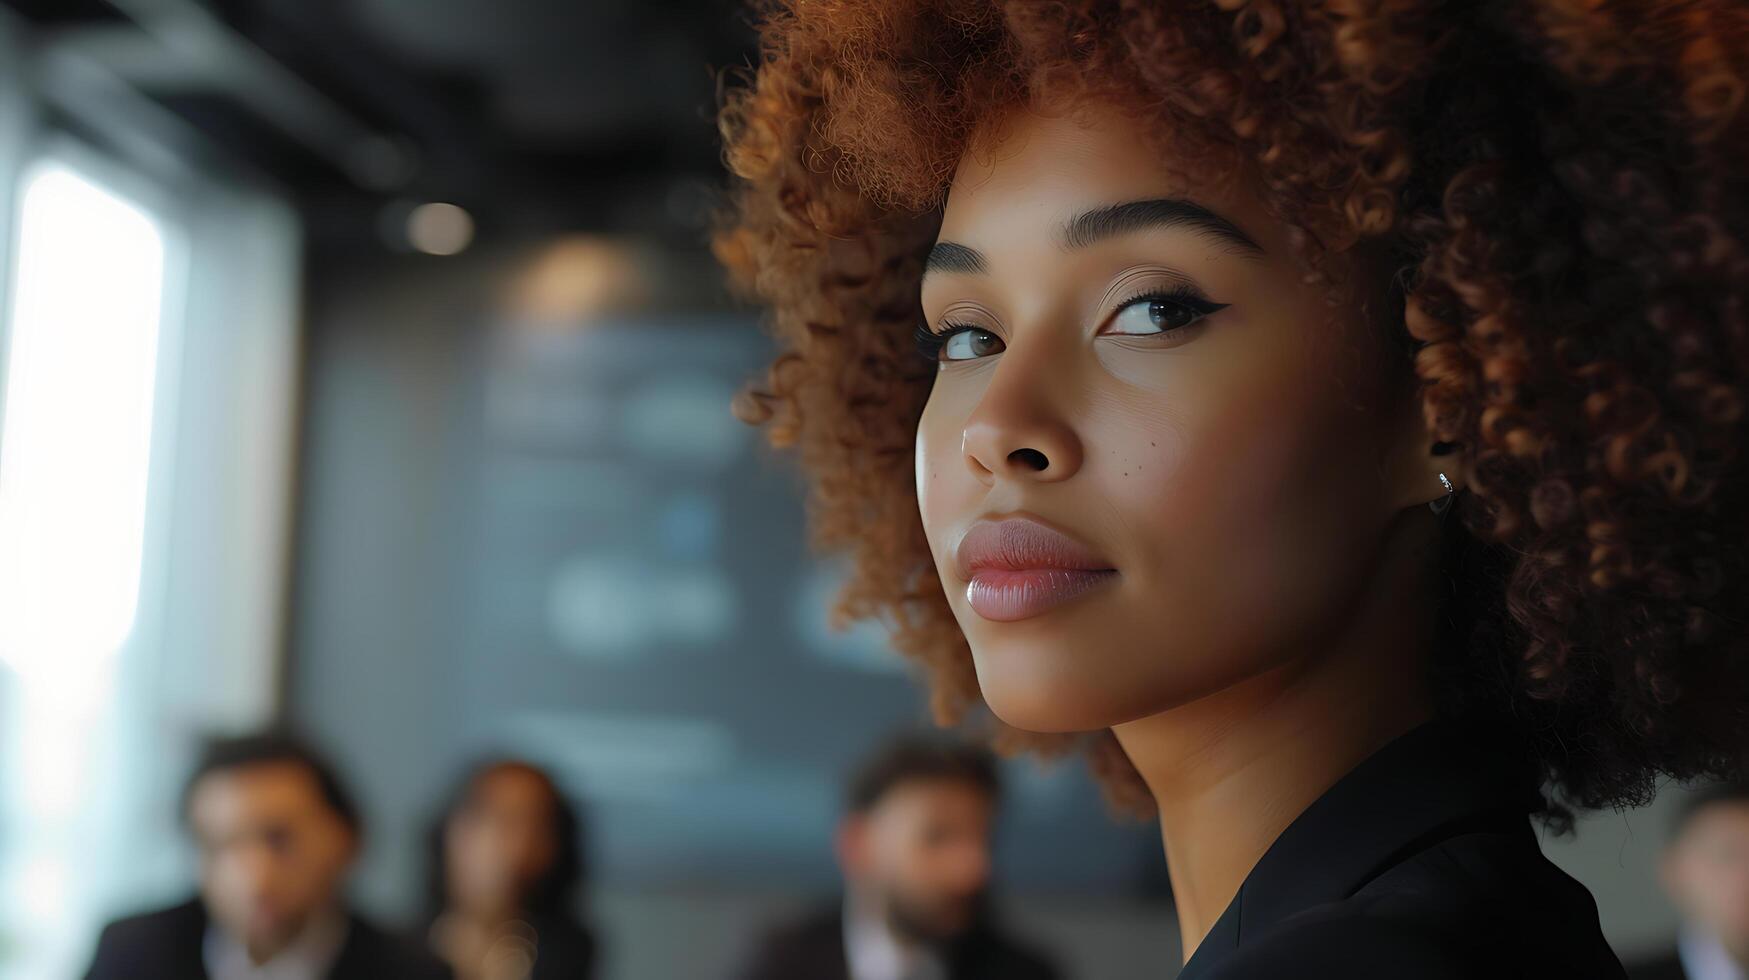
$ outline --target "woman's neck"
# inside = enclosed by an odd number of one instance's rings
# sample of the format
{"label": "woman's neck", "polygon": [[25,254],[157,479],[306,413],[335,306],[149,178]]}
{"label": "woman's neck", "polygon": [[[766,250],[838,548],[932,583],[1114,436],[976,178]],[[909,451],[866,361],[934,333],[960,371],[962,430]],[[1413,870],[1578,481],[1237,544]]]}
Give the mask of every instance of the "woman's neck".
{"label": "woman's neck", "polygon": [[1333,784],[1383,745],[1434,715],[1426,678],[1431,632],[1429,569],[1421,548],[1386,548],[1398,560],[1386,560],[1350,625],[1333,642],[1194,702],[1114,728],[1118,739],[1155,797],[1186,961],[1208,933],[1258,860],[1286,827]]}

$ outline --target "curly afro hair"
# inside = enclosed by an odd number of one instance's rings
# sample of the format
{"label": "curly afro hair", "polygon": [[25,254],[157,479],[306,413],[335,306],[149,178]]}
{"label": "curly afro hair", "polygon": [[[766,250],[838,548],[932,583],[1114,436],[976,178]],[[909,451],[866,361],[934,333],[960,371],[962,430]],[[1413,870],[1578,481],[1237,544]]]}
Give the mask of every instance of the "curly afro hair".
{"label": "curly afro hair", "polygon": [[[736,191],[715,248],[738,282],[771,306],[782,354],[738,408],[779,446],[795,448],[811,481],[810,516],[818,544],[854,559],[838,615],[887,621],[897,647],[928,669],[937,719],[952,724],[981,701],[969,651],[941,592],[917,515],[911,445],[934,371],[911,347],[922,266],[955,165],[998,114],[1046,99],[1098,99],[1131,108],[1171,135],[1174,158],[1212,167],[1241,159],[1258,174],[1263,203],[1292,229],[1304,269],[1334,284],[1343,255],[1381,254],[1406,379],[1414,371],[1431,431],[1468,449],[1473,480],[1448,531],[1446,629],[1436,661],[1443,712],[1485,717],[1513,732],[1552,790],[1551,812],[1645,802],[1661,777],[1738,776],[1749,727],[1749,532],[1742,451],[1749,358],[1749,5],[1742,0],[1102,0],[1000,3],[989,0],[787,0],[762,7],[759,64],[726,92],[720,121]],[[1116,801],[1152,805],[1110,732],[1040,738],[993,725],[1002,744],[1059,751],[1081,743]]]}

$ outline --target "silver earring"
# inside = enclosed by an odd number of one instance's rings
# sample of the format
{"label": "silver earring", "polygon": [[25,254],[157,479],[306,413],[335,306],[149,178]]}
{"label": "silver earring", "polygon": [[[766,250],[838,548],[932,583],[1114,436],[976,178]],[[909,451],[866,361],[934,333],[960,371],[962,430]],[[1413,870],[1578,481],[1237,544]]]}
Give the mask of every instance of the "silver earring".
{"label": "silver earring", "polygon": [[1434,514],[1442,517],[1449,509],[1455,497],[1455,488],[1447,475],[1442,472],[1438,474],[1438,478],[1445,492],[1443,496],[1427,504]]}

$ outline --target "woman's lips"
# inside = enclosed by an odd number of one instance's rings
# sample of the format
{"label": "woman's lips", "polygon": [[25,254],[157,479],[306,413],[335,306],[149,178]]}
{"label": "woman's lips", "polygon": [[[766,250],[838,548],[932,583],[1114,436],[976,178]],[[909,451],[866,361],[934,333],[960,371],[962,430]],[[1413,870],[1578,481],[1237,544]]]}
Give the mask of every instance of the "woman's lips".
{"label": "woman's lips", "polygon": [[980,522],[972,526],[956,548],[956,560],[963,578],[967,579],[967,602],[985,620],[1007,622],[1033,617],[1072,600],[1116,578],[1117,572],[1110,564],[1075,539],[1035,521],[1023,518]]}

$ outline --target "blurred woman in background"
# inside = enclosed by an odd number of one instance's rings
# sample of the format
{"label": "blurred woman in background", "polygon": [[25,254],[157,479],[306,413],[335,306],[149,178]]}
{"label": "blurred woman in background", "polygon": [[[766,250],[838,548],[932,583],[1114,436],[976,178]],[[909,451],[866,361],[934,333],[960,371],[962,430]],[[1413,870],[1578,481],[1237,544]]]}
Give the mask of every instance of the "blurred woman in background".
{"label": "blurred woman in background", "polygon": [[577,920],[576,898],[584,877],[579,816],[543,769],[519,760],[494,760],[469,769],[450,796],[430,833],[428,938],[434,951],[452,966],[458,980],[586,980],[593,975],[597,950],[594,935]]}

